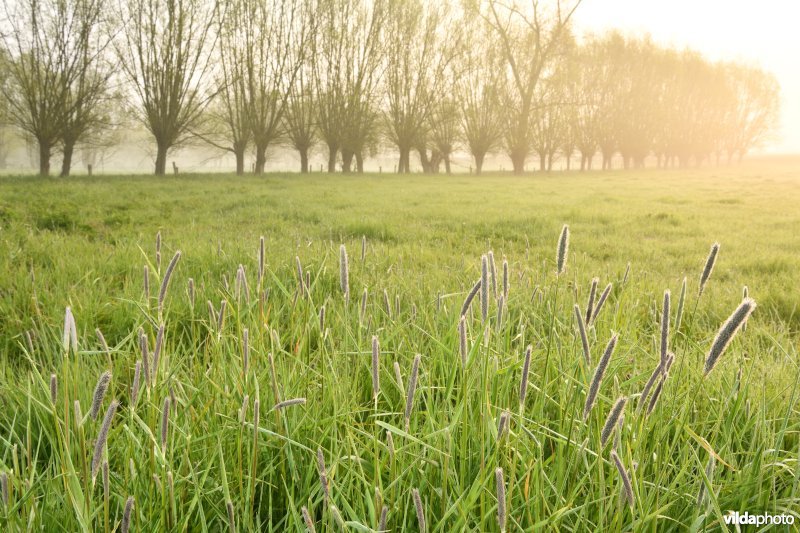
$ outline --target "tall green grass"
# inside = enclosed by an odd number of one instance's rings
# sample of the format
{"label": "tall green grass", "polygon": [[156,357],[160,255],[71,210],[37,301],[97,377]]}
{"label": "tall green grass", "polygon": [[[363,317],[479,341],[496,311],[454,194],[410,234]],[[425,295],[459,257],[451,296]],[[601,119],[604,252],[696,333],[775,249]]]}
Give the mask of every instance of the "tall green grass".
{"label": "tall green grass", "polygon": [[[241,225],[240,237],[216,241],[192,230],[214,228],[213,221],[190,221],[161,229],[161,253],[165,259],[182,250],[169,284],[158,298],[168,267],[156,260],[155,231],[119,234],[121,254],[109,253],[106,242],[94,242],[101,255],[88,259],[81,243],[71,256],[72,234],[27,233],[15,220],[2,245],[10,275],[3,284],[3,356],[0,368],[0,475],[9,496],[0,509],[0,529],[120,531],[129,497],[131,530],[305,530],[303,507],[317,531],[376,530],[383,517],[390,530],[460,531],[545,530],[640,531],[726,529],[721,519],[729,510],[798,514],[800,499],[800,430],[797,337],[771,304],[761,301],[757,280],[745,280],[759,305],[705,377],[704,361],[723,322],[741,300],[741,284],[727,280],[736,258],[722,235],[704,235],[702,244],[685,251],[688,267],[663,278],[652,273],[663,265],[637,262],[626,273],[627,256],[606,260],[586,256],[579,224],[566,217],[535,233],[536,247],[514,240],[493,243],[493,254],[508,261],[508,291],[486,291],[462,313],[464,298],[482,274],[481,255],[490,251],[472,242],[459,254],[436,229],[398,243],[368,235],[361,259],[362,235],[345,233],[303,238],[308,229],[266,232],[263,273],[259,282],[261,243],[255,225]],[[612,287],[601,310],[584,326],[590,357],[586,358],[578,322],[596,277]],[[651,410],[634,408],[643,387],[662,363],[662,332],[675,362],[655,380],[661,394]],[[618,339],[587,417],[582,414],[598,362],[613,335]],[[143,373],[143,344],[152,358],[161,324],[164,328],[158,365],[150,364],[151,381],[140,375],[136,402],[132,389],[137,368]],[[722,242],[716,266],[701,295],[698,286],[709,242]],[[557,245],[562,222],[570,223],[571,237],[563,273],[557,275]],[[681,295],[682,317],[662,318],[664,289]],[[112,376],[96,418],[88,415],[99,378],[107,370]],[[616,400],[629,398],[623,414],[600,438]],[[68,321],[64,337],[64,307],[69,306],[75,320],[74,346]],[[9,260],[16,253],[34,262],[33,273]],[[151,290],[142,290],[142,264],[149,265]],[[341,244],[350,252],[344,291]],[[50,374],[56,374],[55,403],[51,397]],[[442,242],[438,254],[427,249],[428,242]],[[502,414],[508,413],[502,436],[497,434]],[[107,443],[97,442],[108,419]],[[419,353],[418,372],[412,388],[412,368]],[[104,487],[104,461],[108,461],[108,489]],[[194,280],[194,304],[189,297],[189,279]],[[74,264],[95,265],[81,274]]]}

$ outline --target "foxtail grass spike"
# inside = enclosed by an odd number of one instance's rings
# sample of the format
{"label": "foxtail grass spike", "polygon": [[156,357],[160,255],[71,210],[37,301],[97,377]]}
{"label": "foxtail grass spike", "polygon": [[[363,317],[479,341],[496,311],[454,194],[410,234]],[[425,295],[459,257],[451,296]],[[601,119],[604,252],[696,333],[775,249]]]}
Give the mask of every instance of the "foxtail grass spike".
{"label": "foxtail grass spike", "polygon": [[93,456],[91,464],[91,473],[93,483],[96,478],[101,465],[104,450],[107,440],[113,417],[119,404],[117,400],[113,400],[107,409],[97,438],[95,444]]}
{"label": "foxtail grass spike", "polygon": [[[463,304],[461,309],[460,316],[464,317],[467,313],[474,298],[480,289],[481,287],[481,279],[479,279],[474,285],[468,294]],[[439,300],[437,297],[437,311],[439,307]]]}
{"label": "foxtail grass spike", "polygon": [[634,496],[630,478],[616,451],[612,450],[611,455],[613,461],[623,482],[623,487],[625,498],[629,506],[633,507],[634,503]]}
{"label": "foxtail grass spike", "polygon": [[235,516],[234,509],[232,501],[228,500],[226,502],[226,508],[228,517],[229,527],[231,533],[236,533],[236,529]]}
{"label": "foxtail grass spike", "polygon": [[501,533],[505,533],[506,529],[506,515],[507,511],[506,506],[506,494],[503,470],[500,466],[495,469],[496,490],[496,494],[498,502],[497,518]]}
{"label": "foxtail grass spike", "polygon": [[322,487],[326,502],[330,500],[330,490],[327,473],[323,452],[321,447],[318,447],[317,454],[317,464],[321,487]]}
{"label": "foxtail grass spike", "polygon": [[360,323],[363,323],[364,318],[366,314],[366,308],[368,296],[368,291],[365,287],[362,293],[359,319]]}
{"label": "foxtail grass spike", "polygon": [[58,396],[58,381],[56,373],[52,373],[50,379],[50,394],[51,402],[54,406],[56,404]]}
{"label": "foxtail grass spike", "polygon": [[417,354],[414,359],[412,366],[411,376],[410,374],[406,399],[405,416],[405,428],[408,432],[410,422],[410,418],[412,411],[415,391],[416,389],[421,355]]}
{"label": "foxtail grass spike", "polygon": [[405,390],[403,383],[401,371],[399,363],[396,361],[394,361],[393,366],[397,383],[400,389],[401,390]]}
{"label": "foxtail grass spike", "polygon": [[566,268],[569,244],[569,226],[565,224],[562,228],[558,244],[556,260],[557,268],[557,274],[559,275],[563,274]]}
{"label": "foxtail grass spike", "polygon": [[427,533],[427,527],[425,518],[424,514],[424,510],[422,502],[418,489],[414,488],[412,491],[412,497],[415,508],[420,533]]}
{"label": "foxtail grass spike", "polygon": [[595,323],[599,314],[603,307],[613,287],[612,283],[608,283],[597,302],[596,306],[592,313],[592,321],[590,325]]}
{"label": "foxtail grass spike", "polygon": [[143,270],[143,291],[146,302],[149,302],[150,296],[150,288],[149,267],[146,265],[144,265]]}
{"label": "foxtail grass spike", "polygon": [[301,507],[301,513],[308,533],[316,533],[315,525],[306,506]]}
{"label": "foxtail grass spike", "polygon": [[392,313],[390,301],[389,297],[388,292],[385,288],[383,291],[384,309],[385,313],[390,320],[392,317]]}
{"label": "foxtail grass spike", "polygon": [[601,445],[605,446],[616,427],[620,419],[623,415],[627,401],[627,397],[621,396],[615,403],[609,413],[601,432]]}
{"label": "foxtail grass spike", "polygon": [[713,370],[722,354],[723,354],[738,331],[745,322],[756,307],[756,302],[752,299],[746,297],[737,308],[721,327],[714,340],[705,361],[704,376]]}
{"label": "foxtail grass spike", "polygon": [[594,302],[596,295],[597,287],[600,279],[596,277],[592,279],[591,284],[589,296],[587,304],[586,313],[585,323],[590,324],[592,319],[592,314],[594,306]]}
{"label": "foxtail grass spike", "polygon": [[371,371],[372,377],[373,399],[377,399],[380,392],[379,366],[380,346],[379,341],[377,336],[372,336],[372,352]]}
{"label": "foxtail grass spike", "polygon": [[99,328],[96,328],[95,332],[101,347],[102,351],[108,355],[109,353],[110,355],[110,350],[105,338],[103,334]]}
{"label": "foxtail grass spike", "polygon": [[587,419],[596,399],[597,394],[599,390],[607,367],[617,343],[618,335],[614,334],[609,341],[606,347],[603,355],[599,361],[592,379],[585,403],[583,414],[583,418]]}
{"label": "foxtail grass spike", "polygon": [[506,433],[508,426],[510,414],[507,410],[501,412],[498,420],[497,435],[497,442],[501,441]]}
{"label": "foxtail grass spike", "polygon": [[361,248],[361,259],[362,263],[365,261],[367,244],[366,237],[362,235]]}
{"label": "foxtail grass spike", "polygon": [[655,389],[648,405],[646,414],[648,418],[654,409],[663,390],[664,384],[668,376],[668,374],[665,370],[662,374],[658,384]]}
{"label": "foxtail grass spike", "polygon": [[698,295],[702,295],[706,285],[711,275],[716,262],[720,246],[719,243],[714,242],[712,245],[700,278]]}
{"label": "foxtail grass spike", "polygon": [[293,406],[300,405],[304,405],[307,400],[303,396],[298,398],[288,399],[277,403],[274,407],[275,410],[279,410]]}
{"label": "foxtail grass spike", "polygon": [[381,510],[377,532],[383,532],[387,531],[388,509],[387,505],[383,505]]}
{"label": "foxtail grass spike", "polygon": [[298,279],[298,287],[300,295],[305,296],[307,288],[305,285],[305,278],[301,262],[299,256],[295,256],[296,268],[296,272]]}
{"label": "foxtail grass spike", "polygon": [[680,330],[683,315],[687,286],[687,278],[684,276],[679,297],[678,305],[676,313],[675,324],[674,328],[676,332]]}
{"label": "foxtail grass spike", "polygon": [[528,345],[526,349],[523,364],[519,395],[520,401],[519,399],[520,407],[524,405],[527,392],[530,366],[532,350],[532,345]]}
{"label": "foxtail grass spike", "polygon": [[111,380],[111,371],[106,371],[102,373],[97,382],[94,390],[92,402],[90,409],[90,417],[94,420],[96,420],[102,406],[103,401],[108,388],[108,386]]}
{"label": "foxtail grass spike", "polygon": [[587,367],[591,366],[591,357],[589,344],[583,317],[579,306],[576,302],[574,306],[575,315],[582,346],[584,357]]}
{"label": "foxtail grass spike", "polygon": [[648,397],[651,389],[658,379],[659,377],[663,375],[666,362],[661,362],[656,367],[642,390],[642,391],[637,400],[637,412],[640,412]]}
{"label": "foxtail grass spike", "polygon": [[158,373],[159,367],[160,355],[162,351],[164,339],[165,327],[163,323],[161,323],[158,330],[155,343],[152,360],[152,368],[153,380],[155,383]]}
{"label": "foxtail grass spike", "polygon": [[4,471],[0,475],[0,497],[2,497],[3,506],[7,507],[9,503],[9,492],[8,473]]}
{"label": "foxtail grass spike", "polygon": [[174,255],[167,268],[160,287],[158,299],[158,311],[161,313],[169,284],[175,268],[181,257],[181,252],[179,249]]}
{"label": "foxtail grass spike", "polygon": [[148,388],[150,387],[151,370],[150,367],[150,358],[149,354],[148,341],[143,329],[144,328],[139,327],[138,334],[143,365],[143,370],[145,377],[145,383]]}
{"label": "foxtail grass spike", "polygon": [[131,396],[130,405],[135,406],[137,402],[139,390],[140,390],[140,382],[142,365],[141,361],[137,361],[135,365],[134,377],[131,389]]}
{"label": "foxtail grass spike", "polygon": [[120,528],[121,533],[128,533],[130,526],[131,522],[131,518],[135,500],[133,496],[129,496],[126,501],[124,509],[123,514],[122,520]]}

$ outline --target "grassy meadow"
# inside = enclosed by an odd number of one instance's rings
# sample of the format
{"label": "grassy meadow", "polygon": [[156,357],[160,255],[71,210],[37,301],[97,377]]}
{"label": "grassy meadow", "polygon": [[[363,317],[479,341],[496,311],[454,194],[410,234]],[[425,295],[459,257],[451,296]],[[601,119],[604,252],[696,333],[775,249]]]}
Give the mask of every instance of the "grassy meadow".
{"label": "grassy meadow", "polygon": [[[229,175],[0,178],[0,529],[62,531],[340,531],[702,531],[733,530],[722,518],[730,511],[792,515],[800,519],[800,318],[797,289],[800,262],[800,161],[789,159],[703,169],[472,176],[280,174],[239,177]],[[722,324],[742,302],[744,286],[758,306],[706,376],[703,363]],[[594,277],[597,302],[606,285],[612,285],[603,305],[585,326],[589,357],[584,352],[575,303],[584,321]],[[720,243],[719,255],[701,296],[698,284],[713,242]],[[565,223],[570,233],[563,274],[557,275],[557,246]],[[346,247],[349,298],[343,293],[340,244]],[[661,332],[669,324],[666,355],[674,362],[667,370],[662,364]],[[472,287],[484,280],[459,326],[462,308]],[[482,256],[491,250],[495,266],[482,275]],[[180,249],[180,257],[165,287],[169,262]],[[664,319],[663,298],[671,290],[670,312]],[[596,372],[605,353],[611,354],[604,372]],[[627,399],[618,422],[613,407]],[[263,275],[258,250],[264,237]],[[641,393],[653,375],[649,396]]]}

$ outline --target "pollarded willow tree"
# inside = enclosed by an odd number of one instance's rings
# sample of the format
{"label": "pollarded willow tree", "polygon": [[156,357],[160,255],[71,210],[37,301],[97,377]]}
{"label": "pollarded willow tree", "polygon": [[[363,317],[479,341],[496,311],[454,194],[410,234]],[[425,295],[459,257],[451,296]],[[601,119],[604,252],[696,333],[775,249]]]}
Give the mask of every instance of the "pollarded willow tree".
{"label": "pollarded willow tree", "polygon": [[291,88],[284,116],[284,131],[289,144],[298,152],[300,159],[300,173],[309,173],[309,159],[310,151],[317,140],[316,127],[316,100],[314,96],[312,82],[312,71],[305,65],[298,73],[294,84]]}
{"label": "pollarded willow tree", "polygon": [[5,56],[8,80],[0,86],[8,103],[7,111],[11,122],[26,136],[34,140],[38,146],[39,174],[49,176],[52,153],[60,144],[63,148],[61,176],[69,175],[74,146],[93,129],[100,127],[105,119],[100,106],[108,97],[111,70],[104,56],[109,41],[103,27],[107,10],[105,0],[21,0],[14,3],[4,3],[8,30],[0,35]]}
{"label": "pollarded willow tree", "polygon": [[129,80],[137,101],[135,113],[154,138],[156,144],[155,175],[165,175],[168,150],[181,145],[192,136],[192,130],[198,128],[215,91],[213,70],[216,64],[212,54],[216,42],[215,28],[217,17],[221,15],[221,4],[216,0],[120,0],[118,14],[120,34],[115,46],[120,65]]}
{"label": "pollarded willow tree", "polygon": [[358,172],[362,172],[364,152],[377,137],[377,112],[379,83],[383,67],[384,26],[387,21],[390,0],[376,0],[369,2],[358,0],[320,0],[316,15],[318,19],[317,37],[314,41],[313,64],[314,99],[318,133],[328,150],[328,172],[335,172],[337,157],[341,151],[343,171],[348,172],[355,157]]}
{"label": "pollarded willow tree", "polygon": [[525,2],[514,0],[486,0],[479,11],[497,36],[507,75],[507,89],[503,103],[506,120],[505,148],[511,160],[515,173],[522,173],[532,146],[532,124],[536,110],[535,99],[539,83],[550,67],[554,56],[559,50],[559,42],[568,27],[570,20],[581,0],[557,1],[545,8],[536,0]]}
{"label": "pollarded willow tree", "polygon": [[292,88],[305,60],[311,36],[315,33],[312,14],[312,4],[303,0],[278,0],[271,2],[256,0],[243,0],[244,10],[238,14],[236,24],[247,45],[243,51],[246,98],[253,145],[255,150],[255,174],[263,173],[266,160],[266,152],[269,146],[275,143],[282,135],[283,116]]}
{"label": "pollarded willow tree", "polygon": [[458,33],[452,23],[452,14],[448,4],[427,4],[417,0],[396,0],[391,3],[391,9],[386,31],[386,59],[387,65],[384,77],[384,127],[388,140],[398,147],[399,152],[398,173],[410,173],[410,153],[415,147],[419,150],[424,170],[430,171],[426,148],[429,122],[436,109],[437,104],[444,99],[448,70],[458,49]]}

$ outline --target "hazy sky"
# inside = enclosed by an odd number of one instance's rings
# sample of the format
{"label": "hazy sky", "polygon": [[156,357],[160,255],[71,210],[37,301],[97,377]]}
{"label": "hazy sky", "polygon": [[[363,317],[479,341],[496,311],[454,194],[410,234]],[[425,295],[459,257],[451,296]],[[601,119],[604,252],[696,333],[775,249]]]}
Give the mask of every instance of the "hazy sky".
{"label": "hazy sky", "polygon": [[574,15],[575,29],[580,34],[587,31],[598,32],[615,27],[627,33],[638,35],[649,33],[656,42],[695,49],[712,59],[735,59],[758,64],[776,75],[780,83],[782,99],[780,139],[767,151],[777,153],[800,153],[800,0],[584,0]]}

